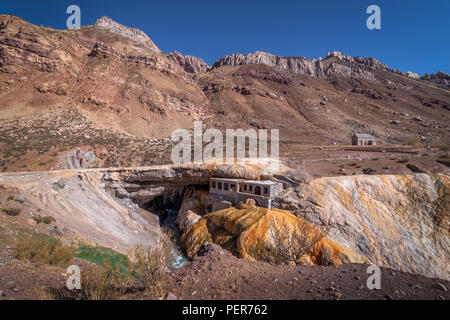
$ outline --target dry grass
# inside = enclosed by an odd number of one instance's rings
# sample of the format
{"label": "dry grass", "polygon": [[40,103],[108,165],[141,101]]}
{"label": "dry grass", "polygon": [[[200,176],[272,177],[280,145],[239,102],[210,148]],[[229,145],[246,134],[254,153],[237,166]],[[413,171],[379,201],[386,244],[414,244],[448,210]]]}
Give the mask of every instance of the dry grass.
{"label": "dry grass", "polygon": [[169,266],[172,262],[172,249],[168,240],[161,241],[158,247],[145,247],[141,245],[136,246],[132,255],[128,269],[130,275],[139,287],[143,289],[144,293],[154,298],[160,298],[163,294],[163,286],[161,280],[165,272],[168,270]]}
{"label": "dry grass", "polygon": [[64,245],[59,239],[54,238],[41,234],[34,234],[30,237],[27,237],[17,242],[17,246],[14,254],[17,259],[33,262],[36,262],[51,265],[57,265],[63,267],[67,267],[72,261],[76,253],[76,248],[73,246]]}
{"label": "dry grass", "polygon": [[407,140],[403,142],[403,145],[408,146],[418,147],[423,145],[421,141],[417,139],[409,139],[411,140]]}
{"label": "dry grass", "polygon": [[84,263],[80,266],[81,276],[81,289],[79,293],[79,299],[86,300],[111,300],[116,299],[125,293],[127,286],[127,276],[121,275],[118,264],[114,269],[109,260],[105,260],[103,266],[92,264]]}
{"label": "dry grass", "polygon": [[81,280],[81,290],[68,290],[66,287],[58,289],[52,288],[38,291],[38,295],[40,299],[48,300],[53,299],[59,300],[63,299],[92,300],[111,300],[123,298],[125,294],[130,294],[137,298],[145,297],[155,299],[162,298],[164,291],[162,280],[164,274],[168,268],[168,264],[171,260],[172,253],[169,240],[161,241],[159,247],[146,247],[141,245],[137,245],[132,252],[133,257],[128,259],[128,266],[127,270],[121,270],[119,263],[113,267],[110,259],[104,259],[103,264],[98,264],[86,261],[80,264]]}

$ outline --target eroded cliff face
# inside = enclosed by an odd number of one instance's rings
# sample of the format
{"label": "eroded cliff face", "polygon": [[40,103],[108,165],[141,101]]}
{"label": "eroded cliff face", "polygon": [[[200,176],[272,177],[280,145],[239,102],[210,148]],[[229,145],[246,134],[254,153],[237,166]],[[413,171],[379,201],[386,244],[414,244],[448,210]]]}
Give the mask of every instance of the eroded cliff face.
{"label": "eroded cliff face", "polygon": [[81,240],[90,243],[112,248],[118,252],[126,253],[137,244],[141,244],[154,247],[158,242],[160,233],[158,217],[140,208],[129,200],[125,199],[120,201],[110,193],[105,190],[102,180],[103,172],[99,170],[81,170],[64,170],[19,174],[0,174],[0,184],[6,187],[16,188],[24,195],[26,205],[37,210],[39,215],[50,216],[55,220],[54,226],[60,232],[59,236],[63,239],[71,241]]}
{"label": "eroded cliff face", "polygon": [[378,69],[389,70],[387,66],[374,58],[368,58],[354,57],[344,55],[340,52],[329,52],[325,59],[309,59],[302,57],[284,57],[278,56],[265,52],[258,52],[246,54],[235,54],[224,56],[213,64],[213,68],[218,68],[222,66],[238,66],[248,64],[263,64],[272,67],[281,71],[289,71],[298,74],[311,76],[319,78],[325,78],[337,76],[370,80],[376,80],[375,74],[371,71]]}
{"label": "eroded cliff face", "polygon": [[279,198],[280,207],[288,208],[300,216],[313,223],[330,226],[329,238],[343,246],[367,257],[375,264],[409,272],[422,274],[427,276],[449,279],[450,261],[449,221],[450,205],[449,189],[450,185],[449,175],[410,174],[412,175],[397,175],[330,177],[313,180],[294,189],[287,190]]}
{"label": "eroded cliff face", "polygon": [[[371,262],[378,265],[432,277],[449,279],[450,261],[449,221],[450,203],[450,176],[445,174],[371,175],[329,177],[312,180],[308,182],[293,179],[288,173],[271,173],[257,166],[201,165],[173,165],[135,168],[61,170],[26,173],[0,173],[0,184],[6,187],[13,187],[26,196],[26,204],[40,210],[40,214],[53,217],[64,238],[73,239],[75,235],[85,240],[126,252],[136,244],[152,245],[156,243],[160,230],[158,217],[139,207],[157,197],[184,188],[184,200],[181,206],[178,223],[185,235],[183,241],[190,256],[195,256],[196,250],[206,241],[218,243],[242,258],[261,259],[260,248],[266,248],[273,244],[273,230],[294,230],[299,226],[297,217],[328,231],[326,238],[315,245],[309,253],[303,257],[302,263],[313,264],[336,264],[350,262]],[[207,185],[211,176],[262,179],[284,177],[285,189],[273,202],[279,209],[268,210],[251,206],[227,209],[207,214],[204,210],[208,195],[205,188],[191,187],[195,185]]]}
{"label": "eroded cliff face", "polygon": [[53,217],[61,238],[71,241],[83,240],[90,243],[112,248],[125,254],[136,245],[155,246],[161,234],[160,229],[160,222],[158,216],[141,208],[141,205],[163,195],[170,195],[172,191],[177,191],[186,185],[208,183],[210,172],[207,168],[197,165],[174,165],[139,168],[92,169],[61,170],[21,173],[0,173],[0,185],[6,188],[16,188],[26,199],[26,205],[38,211],[40,215]]}
{"label": "eroded cliff face", "polygon": [[289,57],[282,57],[264,52],[254,52],[256,53],[244,54],[234,54],[223,57],[213,64],[213,68],[218,68],[222,66],[236,66],[248,64],[264,64],[275,68],[279,70],[285,70],[300,74],[310,75],[321,78],[325,78],[325,75],[322,64],[320,60],[309,60],[305,58]]}

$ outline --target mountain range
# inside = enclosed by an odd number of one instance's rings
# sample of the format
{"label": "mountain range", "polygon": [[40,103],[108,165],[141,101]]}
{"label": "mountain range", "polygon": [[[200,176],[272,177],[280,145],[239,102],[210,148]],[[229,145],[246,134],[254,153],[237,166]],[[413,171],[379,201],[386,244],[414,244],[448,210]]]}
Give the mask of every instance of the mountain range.
{"label": "mountain range", "polygon": [[404,73],[390,68],[375,58],[350,57],[339,52],[330,52],[324,58],[282,57],[264,52],[245,54],[233,54],[222,57],[210,66],[200,58],[182,54],[176,51],[164,54],[144,32],[120,24],[107,17],[102,17],[93,25],[71,30],[55,30],[49,27],[35,26],[15,16],[0,15],[0,146],[7,151],[0,163],[3,170],[21,169],[15,166],[21,159],[22,167],[47,169],[56,163],[55,157],[63,152],[69,152],[75,148],[86,148],[100,156],[102,165],[144,165],[168,162],[167,151],[172,131],[178,128],[193,128],[193,120],[202,120],[206,128],[280,129],[280,141],[312,145],[350,144],[350,135],[356,131],[373,134],[382,145],[421,144],[429,145],[450,144],[450,76],[444,73],[419,76],[412,72]]}

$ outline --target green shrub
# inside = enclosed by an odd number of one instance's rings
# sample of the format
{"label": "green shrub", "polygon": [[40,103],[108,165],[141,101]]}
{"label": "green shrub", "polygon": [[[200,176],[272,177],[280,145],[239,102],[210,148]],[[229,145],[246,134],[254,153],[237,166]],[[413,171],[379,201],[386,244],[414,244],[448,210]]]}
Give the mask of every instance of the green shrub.
{"label": "green shrub", "polygon": [[127,256],[123,254],[117,252],[112,249],[99,246],[94,246],[85,244],[80,242],[78,245],[78,249],[76,255],[77,257],[94,263],[103,266],[105,260],[108,260],[113,268],[119,267],[121,273],[126,273],[128,268],[129,261]]}
{"label": "green shrub", "polygon": [[38,215],[40,216],[33,216],[33,220],[35,220],[38,224],[40,223],[49,224],[53,221],[55,221],[53,217],[49,216],[44,216]]}
{"label": "green shrub", "polygon": [[21,213],[21,209],[19,208],[4,208],[1,210],[9,216],[17,216]]}

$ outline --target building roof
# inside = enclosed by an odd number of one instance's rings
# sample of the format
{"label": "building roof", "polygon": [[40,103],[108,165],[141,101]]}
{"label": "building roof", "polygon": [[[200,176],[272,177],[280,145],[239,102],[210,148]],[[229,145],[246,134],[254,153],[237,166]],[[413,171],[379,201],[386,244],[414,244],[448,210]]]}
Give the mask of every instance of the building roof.
{"label": "building roof", "polygon": [[375,139],[373,135],[365,133],[355,133],[354,135],[358,138],[364,138]]}
{"label": "building roof", "polygon": [[274,185],[280,182],[277,182],[269,180],[249,180],[243,179],[225,178],[220,178],[212,177],[214,178],[210,178],[210,180],[221,181],[232,182],[247,183],[251,184],[268,185]]}

